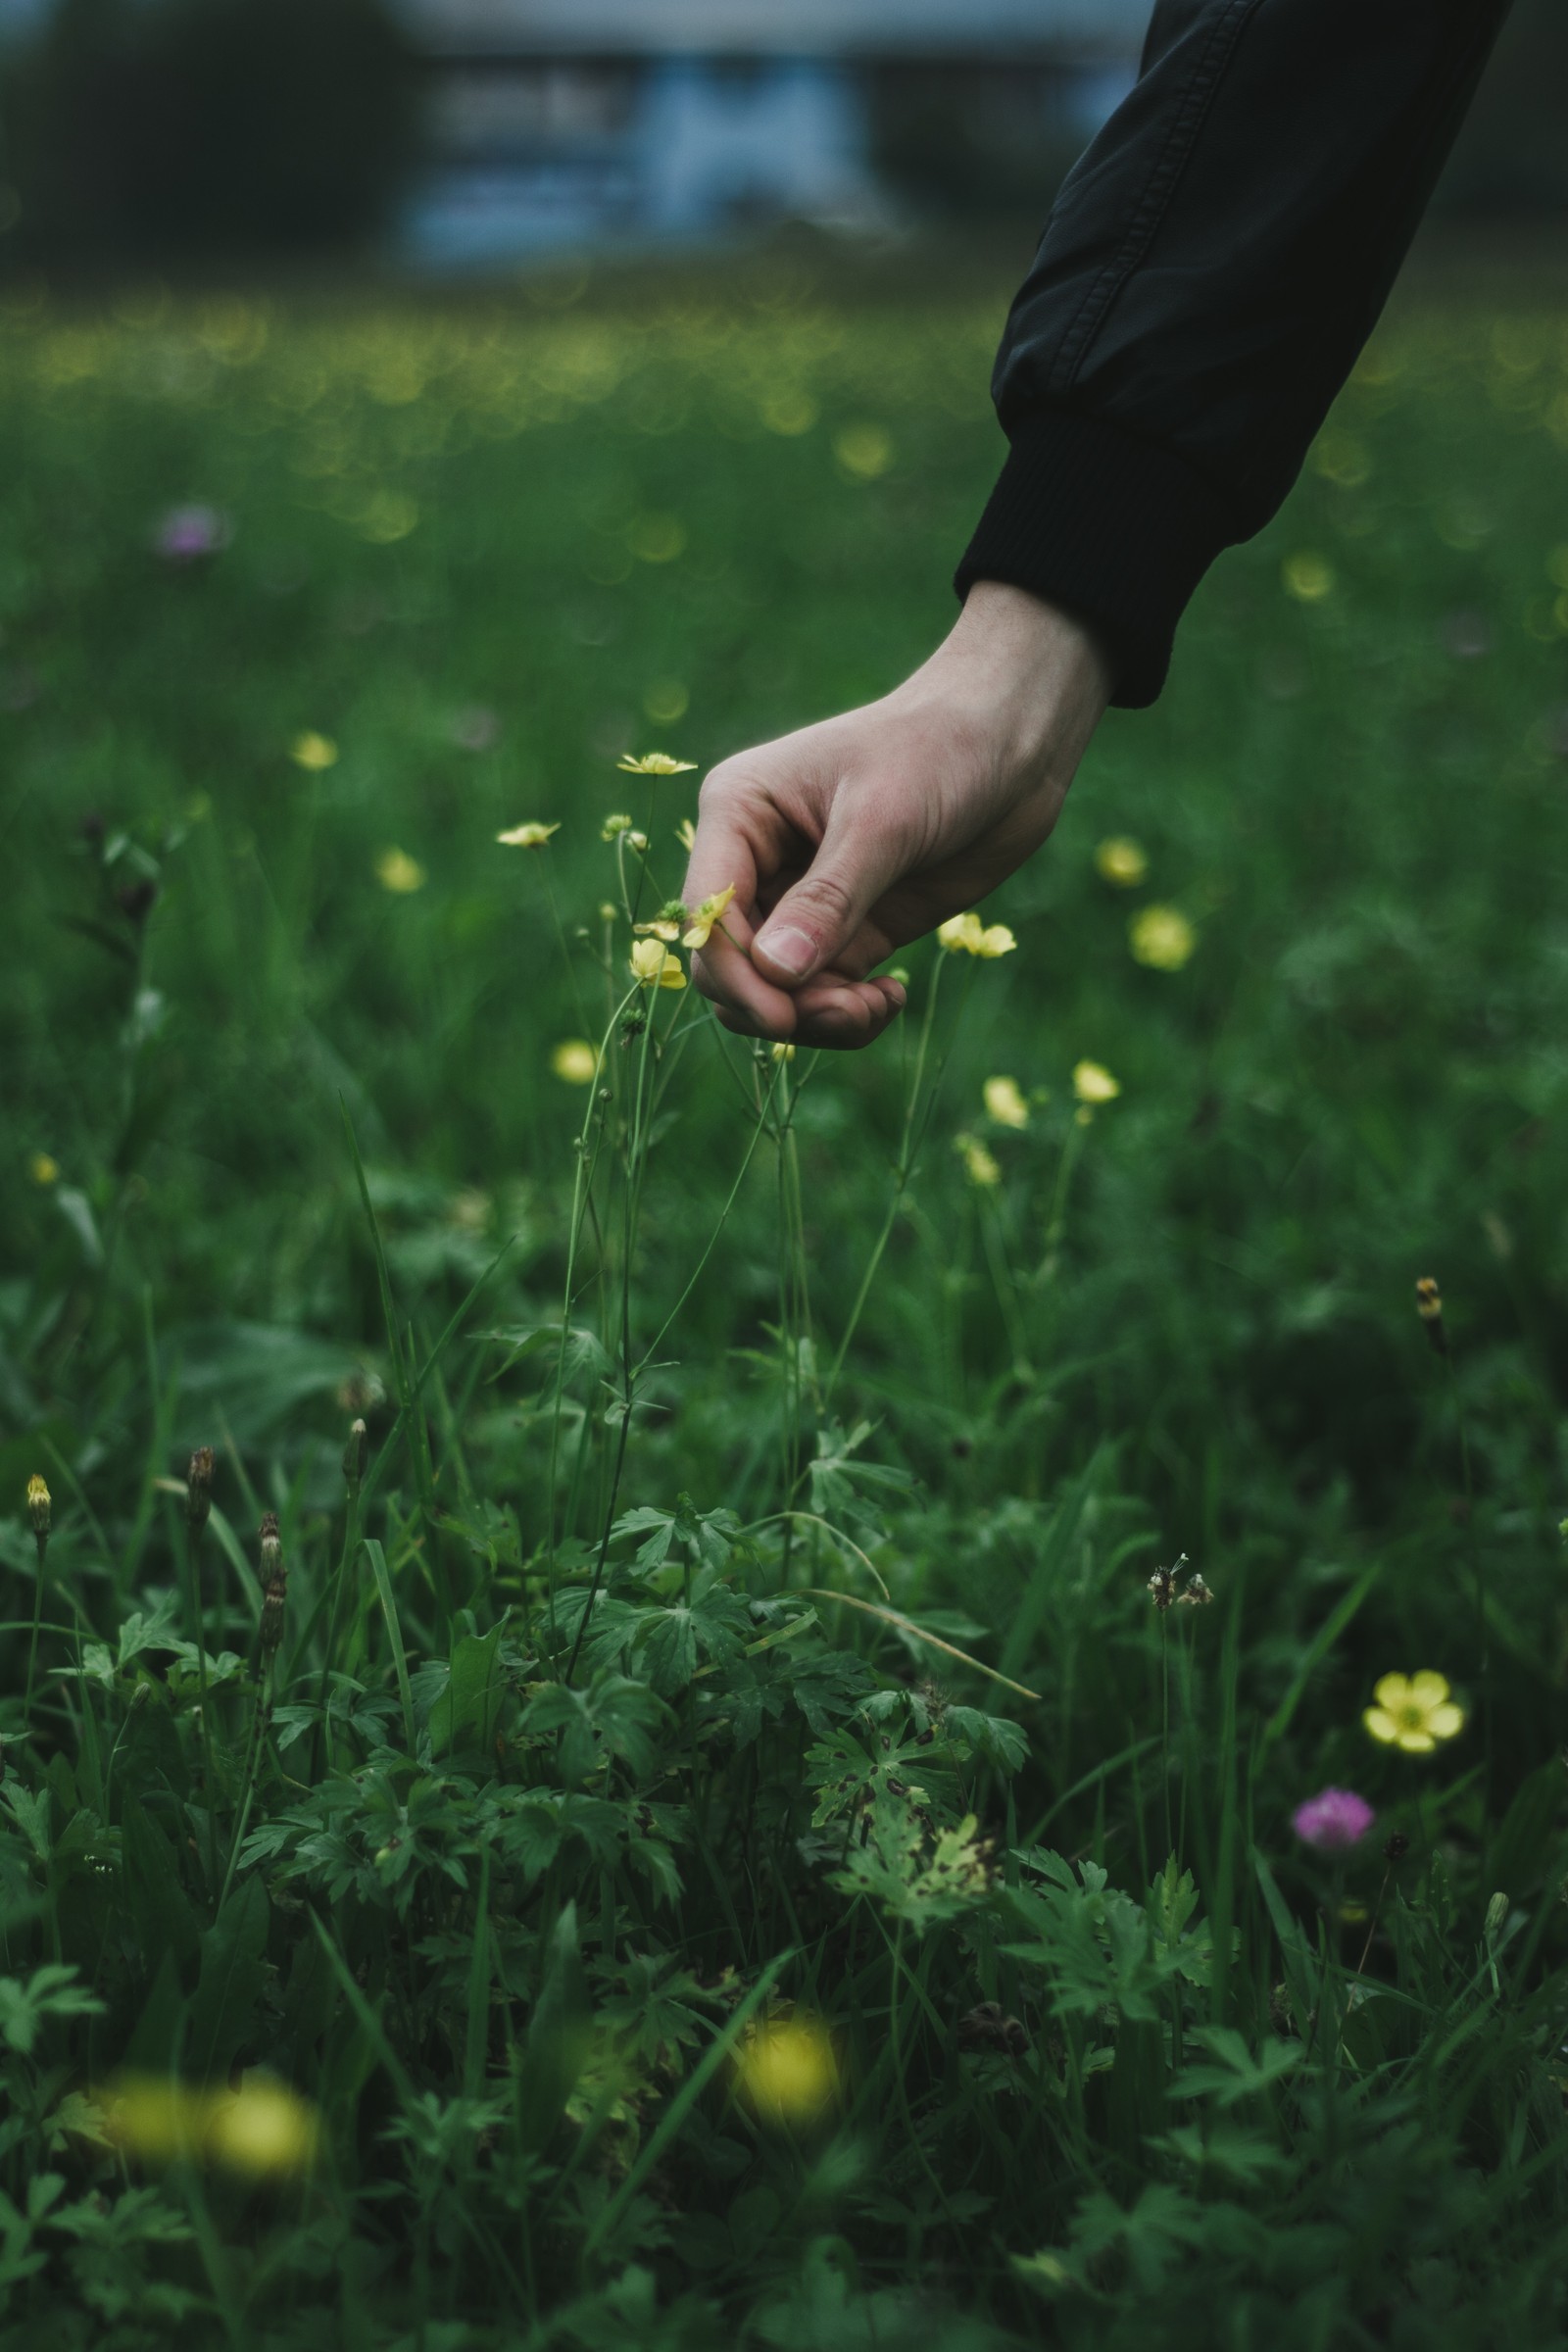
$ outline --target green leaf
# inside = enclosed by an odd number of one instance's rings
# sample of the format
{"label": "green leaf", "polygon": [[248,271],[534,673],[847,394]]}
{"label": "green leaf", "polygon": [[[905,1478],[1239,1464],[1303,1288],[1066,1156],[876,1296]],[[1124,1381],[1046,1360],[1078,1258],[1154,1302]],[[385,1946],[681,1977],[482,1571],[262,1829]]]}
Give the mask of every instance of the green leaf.
{"label": "green leaf", "polygon": [[586,1982],[579,1957],[575,1904],[568,1902],[555,1925],[547,1947],[543,1980],[532,2012],[520,2055],[518,2097],[518,2135],[524,2151],[542,2152],[557,2129],[591,2049],[592,2016]]}
{"label": "green leaf", "polygon": [[484,1637],[465,1635],[454,1647],[447,1686],[431,1707],[427,1723],[434,1755],[466,1746],[491,1749],[505,1690],[499,1668],[498,1649],[505,1627],[504,1617]]}
{"label": "green leaf", "polygon": [[180,1881],[177,1864],[167,1836],[151,1821],[133,1793],[126,1792],[122,1811],[122,1882],[125,1903],[150,1975],[165,1949],[172,1951],[186,1983],[195,1977],[200,1951],[200,1928]]}
{"label": "green leaf", "polygon": [[185,2062],[197,2080],[207,2082],[225,2078],[231,2061],[252,2021],[265,1977],[264,1955],[270,1919],[269,1899],[260,1876],[252,1876],[243,1883],[202,1940],[200,1979],[190,2009]]}

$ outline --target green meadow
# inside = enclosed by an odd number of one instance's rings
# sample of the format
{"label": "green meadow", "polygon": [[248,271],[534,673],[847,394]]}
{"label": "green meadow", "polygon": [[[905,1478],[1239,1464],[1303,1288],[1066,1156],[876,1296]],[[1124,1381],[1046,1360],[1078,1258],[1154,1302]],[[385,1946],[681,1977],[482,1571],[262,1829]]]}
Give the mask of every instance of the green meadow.
{"label": "green meadow", "polygon": [[1204,582],[1157,707],[1106,718],[1048,847],[980,915],[1012,950],[907,949],[908,1010],[868,1054],[780,1057],[720,1031],[696,990],[634,976],[634,928],[679,891],[701,772],[730,752],[888,689],[932,646],[1001,449],[986,391],[1005,279],[876,290],[782,256],[606,289],[558,277],[502,299],[126,296],[86,309],[13,291],[0,318],[0,794],[9,892],[0,950],[0,2329],[8,2348],[635,2352],[1525,2346],[1568,2341],[1568,309],[1529,286],[1408,291],[1377,333],[1279,518]]}

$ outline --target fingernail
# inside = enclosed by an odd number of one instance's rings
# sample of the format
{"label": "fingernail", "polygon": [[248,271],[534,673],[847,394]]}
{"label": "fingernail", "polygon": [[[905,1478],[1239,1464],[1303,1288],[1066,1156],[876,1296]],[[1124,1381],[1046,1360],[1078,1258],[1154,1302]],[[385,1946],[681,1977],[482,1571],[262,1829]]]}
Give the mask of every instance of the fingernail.
{"label": "fingernail", "polygon": [[906,992],[903,985],[898,983],[892,983],[889,992],[895,1009],[902,1011],[906,1002]]}
{"label": "fingernail", "polygon": [[786,924],[775,929],[764,927],[756,944],[776,967],[792,977],[799,978],[807,972],[815,958],[814,943],[808,935],[799,928]]}

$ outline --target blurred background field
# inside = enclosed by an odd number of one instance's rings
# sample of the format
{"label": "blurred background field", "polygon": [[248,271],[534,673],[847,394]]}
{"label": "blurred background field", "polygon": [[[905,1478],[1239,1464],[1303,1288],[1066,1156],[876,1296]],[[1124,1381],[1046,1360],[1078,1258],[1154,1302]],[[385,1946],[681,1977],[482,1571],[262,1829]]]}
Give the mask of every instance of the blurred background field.
{"label": "blurred background field", "polygon": [[[628,1267],[640,1347],[662,1333],[618,1476],[614,1316],[588,1285],[568,1383],[579,1479],[550,1434],[585,1067],[626,982],[623,816],[649,836],[646,905],[679,889],[700,772],[732,751],[890,688],[949,625],[952,572],[998,466],[987,370],[1054,172],[1128,65],[1130,32],[1036,55],[999,132],[1010,55],[826,49],[817,84],[728,59],[722,106],[800,105],[869,143],[855,204],[647,172],[647,105],[703,112],[705,57],[511,53],[504,163],[443,158],[403,80],[413,20],[333,19],[389,76],[375,133],[291,221],[241,201],[322,134],[273,92],[256,120],[273,162],[222,192],[226,117],[144,185],[150,130],[63,181],[50,122],[86,123],[142,38],[187,39],[192,12],[18,11],[0,178],[0,812],[13,890],[0,946],[0,1534],[6,1778],[0,1782],[7,2323],[136,2352],[180,2319],[200,2343],[781,2345],[1209,2344],[1217,2307],[1280,2344],[1562,2340],[1564,1959],[1568,1285],[1561,1149],[1568,1040],[1568,292],[1545,98],[1557,17],[1522,8],[1424,243],[1279,518],[1203,583],[1159,705],[1105,720],[1049,846],[983,912],[1018,942],[994,962],[909,949],[910,1011],[874,1053],[790,1064],[791,1146],[764,1137],[706,1260],[777,1067],[676,1000]],[[888,1726],[970,1872],[845,1884],[854,1822],[910,1829],[896,1797],[833,1808]],[[1379,1676],[1427,1667],[1450,1679],[1465,1728],[1426,1763],[1373,1744],[1361,1720]],[[815,2015],[765,2095],[697,2077],[766,1993]],[[570,1747],[571,1628],[592,1626],[583,1664],[641,1692],[612,1767]],[[187,2080],[195,2120],[153,2102],[162,2154],[106,2136],[105,2074],[139,2063]],[[936,1094],[861,1315],[853,1306],[898,1180],[922,1008],[940,961]],[[340,1648],[343,1437],[368,1423],[378,1580],[354,1545]],[[1364,1790],[1381,1823],[1355,1854],[1315,1852],[1291,1820],[1324,1784]],[[212,1444],[223,1555],[199,1592],[179,1512],[190,1449]],[[246,1522],[275,1510],[291,1574],[287,1636],[270,1663]],[[589,1572],[614,1495],[689,1566]],[[1184,1550],[1218,1597],[1162,1646],[1146,1578]],[[223,2173],[268,2070],[291,2088],[254,2192]],[[513,1803],[594,1807],[586,1844],[508,1845]],[[37,1475],[55,1494],[37,1690],[29,1648]],[[799,1586],[876,1600],[872,1579],[953,1652]],[[942,175],[970,135],[999,171],[972,202]],[[332,98],[311,16],[279,13],[278,33]],[[1448,1364],[1413,1311],[1418,1277],[1442,1281]],[[639,1041],[619,1040],[606,1133],[620,1136]],[[418,1418],[399,1388],[457,1316]],[[650,781],[616,762],[658,746],[696,771]],[[1052,1846],[1080,1910],[1045,1927]],[[385,1250],[395,1348],[344,1112]],[[458,1696],[481,1649],[504,1695]],[[1086,1059],[1120,1090],[1081,1114]],[[320,1717],[337,1665],[360,1712]]]}

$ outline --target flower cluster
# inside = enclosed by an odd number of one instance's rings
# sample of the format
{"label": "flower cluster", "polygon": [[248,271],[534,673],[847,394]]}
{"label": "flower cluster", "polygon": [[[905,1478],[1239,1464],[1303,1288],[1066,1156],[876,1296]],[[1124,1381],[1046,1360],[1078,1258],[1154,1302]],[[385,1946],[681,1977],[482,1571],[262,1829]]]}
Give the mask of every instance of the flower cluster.
{"label": "flower cluster", "polygon": [[1011,952],[1016,946],[1015,934],[1005,925],[983,926],[976,912],[970,910],[950,918],[939,927],[936,935],[940,946],[951,953],[962,952],[977,957],[991,959]]}

